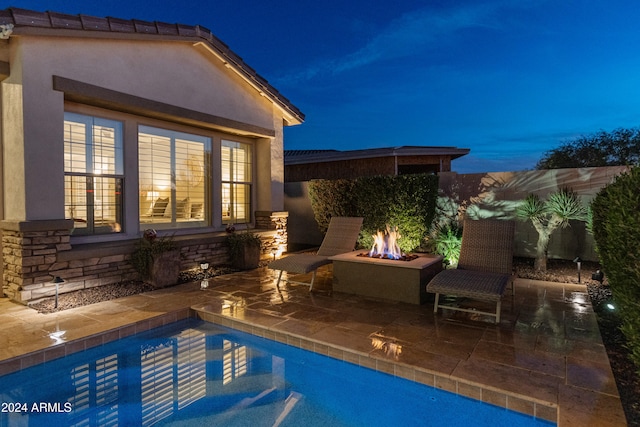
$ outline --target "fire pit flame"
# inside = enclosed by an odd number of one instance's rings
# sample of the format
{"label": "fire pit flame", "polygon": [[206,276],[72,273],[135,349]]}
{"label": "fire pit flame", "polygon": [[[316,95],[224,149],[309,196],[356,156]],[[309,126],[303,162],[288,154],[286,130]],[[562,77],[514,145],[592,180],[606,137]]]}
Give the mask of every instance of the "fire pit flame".
{"label": "fire pit flame", "polygon": [[397,242],[401,237],[397,226],[392,229],[388,224],[384,233],[378,229],[377,234],[373,235],[374,243],[369,253],[369,257],[375,257],[392,259],[397,260],[403,257],[402,251],[400,249]]}

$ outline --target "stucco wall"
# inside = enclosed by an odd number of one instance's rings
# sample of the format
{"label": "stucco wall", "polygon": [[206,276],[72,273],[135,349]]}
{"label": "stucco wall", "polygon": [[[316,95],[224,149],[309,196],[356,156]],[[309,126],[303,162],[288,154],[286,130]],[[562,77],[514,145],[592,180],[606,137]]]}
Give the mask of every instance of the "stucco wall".
{"label": "stucco wall", "polygon": [[270,100],[262,96],[226,67],[206,49],[183,42],[162,42],[54,37],[41,37],[21,36],[12,38],[8,46],[12,74],[3,83],[3,103],[5,174],[9,179],[6,186],[17,190],[5,195],[5,218],[15,220],[59,219],[64,217],[63,204],[63,145],[62,137],[64,106],[64,94],[52,88],[52,76],[59,76],[127,94],[272,130],[276,133],[273,138],[262,138],[257,145],[261,155],[270,161],[257,161],[257,177],[268,182],[256,182],[260,196],[255,199],[255,210],[283,210],[283,194],[282,184],[284,176],[282,167],[271,168],[282,156],[283,145],[282,132],[283,116]]}
{"label": "stucco wall", "polygon": [[[10,76],[0,83],[2,193],[4,216],[0,216],[3,249],[11,249],[10,257],[3,256],[3,286],[11,298],[25,302],[51,293],[51,276],[63,274],[68,281],[64,291],[125,280],[131,277],[127,245],[120,245],[115,252],[91,254],[82,249],[92,242],[124,244],[139,234],[138,214],[137,125],[142,124],[244,141],[254,140],[255,153],[252,210],[263,212],[283,211],[284,200],[283,135],[284,111],[228,67],[200,42],[159,40],[128,39],[118,34],[107,35],[78,32],[79,37],[69,36],[70,32],[63,36],[14,35],[7,41],[0,41],[0,59],[10,62]],[[124,179],[125,232],[111,235],[79,237],[68,236],[73,222],[64,220],[64,167],[63,126],[65,110],[120,120],[124,125]],[[224,262],[226,251],[220,246],[221,238],[206,238],[222,226],[218,217],[210,227],[179,231],[184,267],[209,254],[212,263]],[[267,256],[286,243],[286,223],[278,216],[279,225],[263,234]],[[221,211],[220,194],[220,152],[212,151],[212,210],[214,217]],[[132,108],[113,102],[94,99],[96,88],[98,93],[115,94],[127,102],[141,100],[144,108],[134,103]],[[66,91],[70,84],[94,90],[89,99],[83,99],[84,94],[70,96]],[[161,106],[162,114],[149,113],[149,106]],[[61,90],[60,81],[67,85]]]}
{"label": "stucco wall", "polygon": [[307,247],[319,246],[323,240],[323,235],[320,231],[313,212],[309,195],[308,186],[309,182],[287,182],[285,185],[285,210],[289,213],[288,224],[288,234],[289,250],[293,251]]}
{"label": "stucco wall", "polygon": [[[565,187],[576,192],[585,206],[589,204],[598,191],[612,181],[616,176],[625,171],[627,167],[601,167],[599,168],[583,168],[514,172],[502,172],[473,174],[441,173],[439,187],[440,196],[450,208],[450,212],[457,211],[459,217],[466,215],[472,218],[495,218],[514,219],[516,206],[530,194],[537,194],[543,201],[551,193]],[[549,258],[572,259],[578,256],[585,260],[598,261],[593,238],[586,230],[584,221],[571,221],[569,228],[556,230],[551,237],[548,252]],[[538,235],[530,221],[516,221],[515,252],[516,256],[534,257]]]}

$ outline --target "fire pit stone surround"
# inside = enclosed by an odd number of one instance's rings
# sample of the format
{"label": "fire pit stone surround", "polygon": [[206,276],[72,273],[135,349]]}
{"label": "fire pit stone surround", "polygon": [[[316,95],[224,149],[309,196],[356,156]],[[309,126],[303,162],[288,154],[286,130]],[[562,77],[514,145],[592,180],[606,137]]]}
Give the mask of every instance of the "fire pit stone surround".
{"label": "fire pit stone surround", "polygon": [[425,287],[429,280],[442,270],[442,256],[437,255],[423,254],[411,260],[397,260],[363,256],[361,250],[329,257],[333,262],[333,291],[341,292],[414,304],[423,304],[434,296],[428,294]]}

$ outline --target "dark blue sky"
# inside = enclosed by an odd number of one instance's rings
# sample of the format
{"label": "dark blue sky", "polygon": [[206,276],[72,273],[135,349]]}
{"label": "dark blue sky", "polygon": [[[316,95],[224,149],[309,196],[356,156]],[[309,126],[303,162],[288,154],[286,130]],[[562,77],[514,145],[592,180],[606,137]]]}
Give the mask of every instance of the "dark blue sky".
{"label": "dark blue sky", "polygon": [[308,0],[128,1],[91,0],[41,1],[17,0],[0,4],[36,10],[205,25],[306,114],[306,123],[285,130],[285,149],[352,149],[414,145],[445,145],[471,149],[471,154],[453,162],[453,169],[461,173],[531,169],[544,152],[578,136],[640,125],[640,5],[635,0],[460,0],[379,2],[368,0],[315,1]]}

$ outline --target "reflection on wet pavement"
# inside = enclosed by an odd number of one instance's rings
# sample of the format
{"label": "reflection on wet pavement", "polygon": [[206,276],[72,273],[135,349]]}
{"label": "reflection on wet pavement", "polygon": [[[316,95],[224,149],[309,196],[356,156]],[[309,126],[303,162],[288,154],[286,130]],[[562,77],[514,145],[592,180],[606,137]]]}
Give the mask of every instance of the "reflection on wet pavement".
{"label": "reflection on wet pavement", "polygon": [[[553,421],[562,426],[625,426],[625,418],[595,317],[584,285],[569,285],[518,279],[514,296],[504,296],[501,324],[494,325],[492,318],[474,313],[443,311],[434,316],[431,304],[417,305],[370,299],[331,291],[331,265],[319,270],[314,294],[302,285],[282,284],[276,289],[274,272],[265,268],[212,278],[204,290],[198,282],[45,315],[0,297],[0,375],[193,315],[227,326],[344,360]],[[454,301],[472,308],[482,302]]]}

